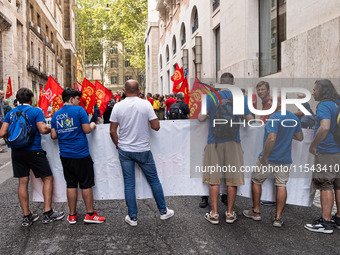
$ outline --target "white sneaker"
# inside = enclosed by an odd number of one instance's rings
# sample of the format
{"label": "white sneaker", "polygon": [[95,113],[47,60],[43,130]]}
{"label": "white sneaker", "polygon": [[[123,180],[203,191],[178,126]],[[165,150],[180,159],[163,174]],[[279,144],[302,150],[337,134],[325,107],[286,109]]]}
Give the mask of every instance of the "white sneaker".
{"label": "white sneaker", "polygon": [[129,215],[126,215],[125,220],[125,222],[129,224],[131,226],[137,226],[137,219],[138,218],[134,217],[131,219]]}
{"label": "white sneaker", "polygon": [[170,209],[167,208],[166,213],[161,214],[160,217],[161,220],[165,220],[170,218],[174,216],[174,210]]}

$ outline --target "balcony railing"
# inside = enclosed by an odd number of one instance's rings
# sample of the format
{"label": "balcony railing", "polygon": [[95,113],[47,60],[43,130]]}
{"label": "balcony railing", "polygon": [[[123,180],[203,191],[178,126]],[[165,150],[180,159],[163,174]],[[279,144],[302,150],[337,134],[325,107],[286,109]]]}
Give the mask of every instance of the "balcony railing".
{"label": "balcony railing", "polygon": [[220,5],[220,0],[214,0],[213,3],[213,11],[215,11]]}

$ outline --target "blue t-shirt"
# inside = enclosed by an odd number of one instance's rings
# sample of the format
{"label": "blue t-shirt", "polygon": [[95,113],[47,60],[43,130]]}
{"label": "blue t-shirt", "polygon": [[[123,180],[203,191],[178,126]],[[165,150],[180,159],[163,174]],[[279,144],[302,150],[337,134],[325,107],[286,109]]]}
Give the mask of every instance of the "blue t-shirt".
{"label": "blue t-shirt", "polygon": [[318,104],[316,118],[316,123],[314,131],[314,138],[315,136],[317,131],[320,126],[320,121],[324,119],[328,119],[331,120],[330,131],[327,135],[325,139],[321,142],[317,148],[317,151],[323,153],[328,153],[332,154],[340,152],[340,144],[337,144],[334,140],[334,138],[332,132],[334,132],[336,127],[336,115],[338,106],[335,102],[331,101],[325,101]]}
{"label": "blue t-shirt", "polygon": [[[41,109],[32,107],[33,106],[27,105],[19,105],[19,106],[13,109],[9,112],[7,113],[3,122],[10,123],[10,117],[12,117],[13,116],[15,112],[20,111],[18,110],[24,111],[28,118],[28,120],[32,127],[35,132],[35,136],[33,142],[28,146],[20,148],[20,150],[42,150],[41,141],[41,135],[37,128],[37,127],[36,123],[41,122],[46,122],[43,113]],[[10,147],[9,144],[8,147]]]}
{"label": "blue t-shirt", "polygon": [[[295,133],[302,132],[301,125],[300,121],[296,115],[289,111],[286,112],[286,115],[281,115],[281,110],[271,115],[265,127],[265,131],[263,143],[263,148],[264,150],[265,143],[269,134],[274,132],[277,136],[274,147],[268,157],[268,163],[275,164],[291,164],[292,162],[291,154],[292,148],[292,143],[293,137]],[[263,154],[263,149],[259,156],[260,158]],[[274,119],[277,121],[270,121]],[[283,125],[281,124],[284,120]]]}
{"label": "blue t-shirt", "polygon": [[[209,129],[208,140],[208,144],[215,144],[216,142],[215,138],[213,135],[212,128],[215,117],[216,110],[217,108],[213,99],[209,96],[207,96],[207,111],[209,115]],[[237,137],[233,139],[229,139],[219,140],[218,143],[221,143],[229,141],[235,141],[239,143],[241,142],[240,137],[240,133],[239,131]],[[222,97],[223,98],[227,99],[233,94],[229,91],[223,90],[225,91],[220,91],[219,93]],[[244,111],[245,115],[251,114],[250,110],[249,110],[246,97],[244,97]],[[220,103],[216,94],[211,94],[213,95],[216,102],[216,103]]]}
{"label": "blue t-shirt", "polygon": [[90,122],[84,109],[79,106],[65,105],[53,115],[51,123],[51,128],[55,130],[57,134],[60,151],[60,156],[67,158],[83,158],[89,156],[89,152],[88,143],[86,135],[83,131],[82,124],[86,124]]}

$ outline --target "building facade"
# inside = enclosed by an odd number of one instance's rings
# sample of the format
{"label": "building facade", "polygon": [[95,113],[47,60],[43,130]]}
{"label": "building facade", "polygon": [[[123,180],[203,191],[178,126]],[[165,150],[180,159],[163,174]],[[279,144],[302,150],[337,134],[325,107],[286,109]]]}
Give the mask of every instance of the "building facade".
{"label": "building facade", "polygon": [[145,38],[146,60],[146,87],[148,92],[165,94],[172,90],[171,76],[174,75],[176,62],[186,70],[191,87],[195,76],[205,82],[216,82],[221,73],[228,71],[238,78],[243,78],[244,87],[253,86],[259,80],[270,80],[274,86],[280,86],[284,80],[276,78],[303,78],[309,81],[303,82],[299,86],[311,88],[310,80],[323,77],[335,79],[339,77],[340,65],[340,47],[339,43],[340,33],[340,2],[336,0],[322,1],[294,0],[252,0],[246,1],[232,0],[228,1],[212,0],[149,0],[149,13],[157,11],[158,15],[155,21],[155,15],[149,15],[148,25]]}
{"label": "building facade", "polygon": [[24,1],[16,0],[0,0],[0,88],[6,89],[8,77],[11,77],[13,93],[23,86],[32,89],[37,99],[40,87],[44,87],[50,74],[52,75],[62,87],[69,86],[75,82],[76,73],[75,24],[75,6],[74,1],[48,0],[39,1],[35,0]]}
{"label": "building facade", "polygon": [[143,75],[140,68],[132,67],[130,61],[131,52],[125,48],[123,43],[115,41],[114,42],[104,41],[104,46],[103,65],[106,67],[104,71],[104,85],[113,92],[115,92],[118,90],[122,90],[126,81],[130,79],[134,79],[139,81],[139,83],[143,83]]}
{"label": "building facade", "polygon": [[[127,80],[132,79],[138,80],[140,83],[144,83],[144,73],[141,73],[142,69],[131,66],[130,61],[130,53],[124,46],[123,42],[113,41],[114,42],[105,41],[103,44],[103,61],[100,65],[96,63],[92,65],[88,63],[85,65],[86,73],[85,77],[94,84],[96,80],[102,83],[105,87],[109,89],[114,93],[118,90],[122,91],[124,85]],[[83,81],[84,75],[83,77],[84,72],[82,69],[80,64],[78,62],[78,80],[80,83]]]}

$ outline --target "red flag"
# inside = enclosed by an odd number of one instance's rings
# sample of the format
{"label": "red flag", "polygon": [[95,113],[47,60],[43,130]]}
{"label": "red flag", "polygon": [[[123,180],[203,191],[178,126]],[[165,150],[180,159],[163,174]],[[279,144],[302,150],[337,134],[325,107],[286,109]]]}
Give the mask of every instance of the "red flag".
{"label": "red flag", "polygon": [[175,93],[179,92],[180,87],[180,83],[182,83],[184,79],[183,67],[181,68],[180,69],[177,63],[176,64],[176,68],[175,73],[171,78],[172,81],[174,82],[173,87],[173,93]]}
{"label": "red flag", "polygon": [[11,80],[9,76],[7,87],[6,94],[6,98],[10,97],[11,95],[12,97],[12,91]]}
{"label": "red flag", "polygon": [[185,77],[182,85],[179,91],[179,92],[183,92],[185,96],[185,98],[184,103],[188,104],[189,107],[190,99],[190,91],[189,86],[187,81],[187,77]]}
{"label": "red flag", "polygon": [[73,89],[76,90],[76,87],[74,82],[73,87]]}
{"label": "red flag", "polygon": [[98,108],[100,112],[100,116],[101,118],[103,114],[107,108],[107,105],[109,101],[110,101],[112,96],[112,92],[105,87],[100,83],[97,81],[95,82],[96,92],[96,100]]}
{"label": "red flag", "polygon": [[40,103],[41,105],[41,99],[43,95],[43,90],[42,85],[38,86],[40,87],[39,93],[38,106],[40,108],[41,108]]}
{"label": "red flag", "polygon": [[[53,100],[52,105],[51,118],[55,112],[62,108],[63,104],[62,95],[62,91],[61,94],[60,94]],[[63,89],[62,90],[63,92]]]}
{"label": "red flag", "polygon": [[56,97],[62,94],[63,90],[60,86],[52,76],[49,76],[47,83],[46,83],[44,91],[42,96],[38,103],[39,106],[40,104],[40,108],[46,113],[47,110],[49,105],[51,104]]}
{"label": "red flag", "polygon": [[82,91],[82,86],[77,80],[77,87],[78,91]]}
{"label": "red flag", "polygon": [[193,119],[197,119],[200,112],[201,112],[201,108],[202,96],[204,94],[208,94],[209,91],[208,91],[196,77],[191,92],[190,102],[189,106],[190,112],[190,118]]}
{"label": "red flag", "polygon": [[89,81],[85,78],[84,78],[82,86],[82,94],[80,102],[80,106],[83,106],[87,113],[94,113],[95,99],[95,86]]}

